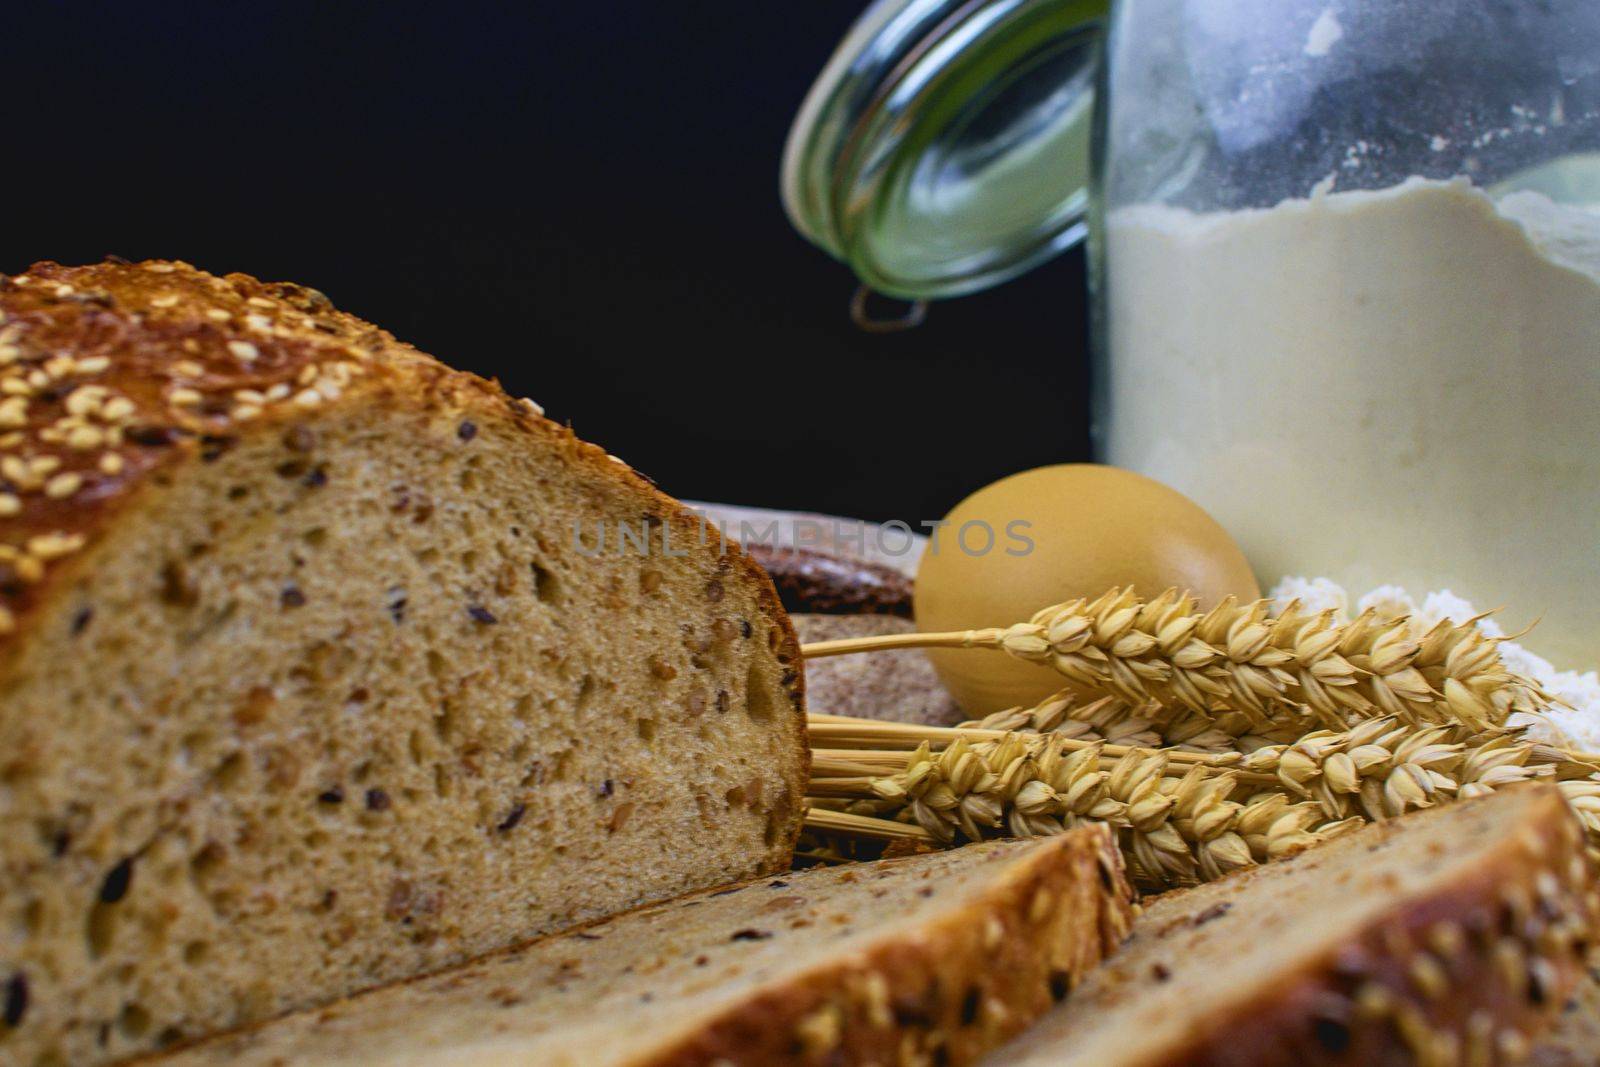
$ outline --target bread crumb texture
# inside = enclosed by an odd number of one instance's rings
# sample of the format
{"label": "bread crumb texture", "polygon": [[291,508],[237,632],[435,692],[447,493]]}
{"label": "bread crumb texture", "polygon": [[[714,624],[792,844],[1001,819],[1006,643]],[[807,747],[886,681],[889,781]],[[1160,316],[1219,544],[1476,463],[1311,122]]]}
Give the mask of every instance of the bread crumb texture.
{"label": "bread crumb texture", "polygon": [[[109,263],[74,269],[45,263],[0,282],[0,832],[0,1063],[93,1065],[448,965],[528,936],[787,863],[807,771],[796,643],[766,576],[643,478],[487,381],[447,369],[303,287],[208,275],[181,263]],[[656,551],[580,551],[575,530],[604,527],[652,539]]]}
{"label": "bread crumb texture", "polygon": [[163,1061],[163,1067],[263,1067],[294,1063],[346,1067],[384,1063],[536,1064],[540,1067],[704,1067],[715,1065],[967,1065],[1061,1000],[1127,934],[1134,908],[1114,839],[1105,827],[1085,827],[1045,841],[984,843],[936,854],[794,873],[689,896],[503,953],[419,982],[404,983],[204,1044]]}

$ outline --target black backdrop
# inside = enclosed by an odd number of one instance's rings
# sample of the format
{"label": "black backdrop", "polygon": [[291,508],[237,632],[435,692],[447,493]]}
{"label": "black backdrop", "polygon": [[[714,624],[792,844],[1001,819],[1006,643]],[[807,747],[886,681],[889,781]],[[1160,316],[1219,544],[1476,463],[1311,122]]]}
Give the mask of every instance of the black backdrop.
{"label": "black backdrop", "polygon": [[789,229],[776,193],[779,154],[790,117],[859,3],[717,4],[243,4],[9,3],[0,42],[4,82],[0,271],[17,272],[36,259],[181,257],[207,269],[301,281],[451,363],[499,378],[680,495],[913,521],[937,517],[968,491],[1008,472],[1088,456],[1083,257],[1072,255],[994,293],[935,306],[925,327],[903,335],[860,334],[845,314],[853,278]]}

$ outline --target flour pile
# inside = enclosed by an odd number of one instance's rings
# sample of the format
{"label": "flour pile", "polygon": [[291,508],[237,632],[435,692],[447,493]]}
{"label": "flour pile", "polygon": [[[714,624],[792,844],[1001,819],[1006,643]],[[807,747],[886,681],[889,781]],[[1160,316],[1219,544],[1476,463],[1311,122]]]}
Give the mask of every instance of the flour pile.
{"label": "flour pile", "polygon": [[[1511,725],[1529,727],[1529,737],[1553,744],[1589,751],[1600,749],[1600,676],[1594,671],[1563,671],[1510,640],[1499,644],[1500,655],[1509,668],[1532,679],[1568,707],[1556,706],[1543,716],[1513,715]],[[1371,608],[1388,618],[1406,616],[1419,637],[1442,620],[1465,624],[1479,614],[1470,603],[1446,590],[1429,593],[1418,602],[1402,588],[1382,585],[1353,602],[1345,588],[1326,578],[1285,577],[1269,594],[1279,611],[1295,599],[1308,611],[1332,610],[1346,620]],[[1478,621],[1479,630],[1492,637],[1504,637],[1504,631],[1491,617]]]}

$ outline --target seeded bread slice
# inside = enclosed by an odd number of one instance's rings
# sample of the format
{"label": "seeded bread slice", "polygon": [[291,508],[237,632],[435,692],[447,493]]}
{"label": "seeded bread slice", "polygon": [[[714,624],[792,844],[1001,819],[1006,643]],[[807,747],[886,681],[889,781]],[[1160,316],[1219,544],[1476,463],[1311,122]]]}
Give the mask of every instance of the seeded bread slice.
{"label": "seeded bread slice", "polygon": [[799,872],[684,898],[557,936],[424,980],[397,985],[160,1058],[161,1067],[256,1067],[300,1063],[334,1067],[471,1067],[518,1064],[552,1067],[665,1067],[759,1065],[967,1064],[1049,1008],[1124,937],[1131,922],[1131,896],[1112,837],[1098,826],[1040,842],[993,842],[937,854]]}
{"label": "seeded bread slice", "polygon": [[1423,812],[1343,838],[1291,859],[1148,903],[1125,949],[1036,1027],[985,1061],[992,1067],[1195,1067],[1510,1063],[1527,1056],[1533,1038],[1547,1027],[1581,972],[1584,951],[1594,936],[1598,902],[1580,827],[1556,788],[1538,784]]}
{"label": "seeded bread slice", "polygon": [[1596,1067],[1600,1062],[1600,954],[1591,954],[1587,968],[1573,991],[1562,1005],[1556,1024],[1538,1044],[1528,1062],[1531,1067]]}
{"label": "seeded bread slice", "polygon": [[210,276],[179,263],[39,266],[0,285],[0,1063],[91,1065],[450,965],[534,935],[739,877],[785,868],[798,827],[807,763],[795,637],[763,572],[639,475],[487,381],[450,370],[298,286]]}

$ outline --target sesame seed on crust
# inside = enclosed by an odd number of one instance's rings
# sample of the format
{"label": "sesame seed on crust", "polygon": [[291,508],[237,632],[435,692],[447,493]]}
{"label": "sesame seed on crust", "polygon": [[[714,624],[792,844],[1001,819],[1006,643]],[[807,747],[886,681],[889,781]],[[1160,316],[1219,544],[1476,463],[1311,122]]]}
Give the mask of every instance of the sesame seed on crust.
{"label": "sesame seed on crust", "polygon": [[48,573],[90,544],[122,501],[153,471],[201,452],[204,440],[225,437],[240,424],[274,419],[292,423],[374,381],[410,371],[429,381],[449,372],[380,329],[335,309],[322,293],[290,283],[265,283],[241,274],[216,277],[180,262],[108,263],[78,267],[39,262],[21,276],[0,276],[0,578],[0,645],[21,627],[21,621],[41,600]]}

